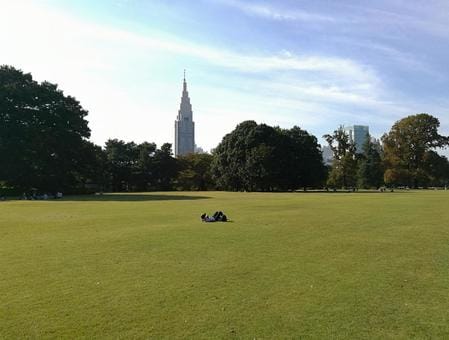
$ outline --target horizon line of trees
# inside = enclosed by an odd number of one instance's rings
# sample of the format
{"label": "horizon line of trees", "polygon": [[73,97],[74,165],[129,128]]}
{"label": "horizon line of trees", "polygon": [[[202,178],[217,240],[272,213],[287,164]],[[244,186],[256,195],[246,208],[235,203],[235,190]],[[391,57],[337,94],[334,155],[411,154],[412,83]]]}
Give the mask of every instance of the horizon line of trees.
{"label": "horizon line of trees", "polygon": [[389,132],[383,135],[379,144],[372,141],[371,137],[367,135],[362,152],[357,154],[355,144],[340,126],[332,135],[324,135],[334,156],[327,181],[329,187],[358,188],[378,188],[383,185],[394,187],[399,186],[413,188],[435,186],[443,187],[449,185],[449,162],[446,157],[438,154],[434,149],[449,146],[449,137],[440,135],[438,131],[440,124],[438,119],[426,113],[422,113],[403,118],[395,123]]}
{"label": "horizon line of trees", "polygon": [[449,185],[449,162],[447,158],[438,154],[435,150],[449,145],[449,137],[440,135],[438,131],[440,124],[437,118],[425,113],[408,116],[396,122],[388,133],[383,135],[381,144],[373,143],[368,135],[362,152],[357,153],[354,143],[341,127],[330,134],[323,136],[334,154],[331,166],[324,165],[321,147],[316,137],[296,126],[288,130],[248,121],[242,122],[231,132],[226,135],[212,153],[192,154],[183,157],[173,158],[171,144],[165,143],[158,148],[155,143],[147,142],[138,144],[110,138],[102,148],[89,141],[90,131],[86,118],[88,113],[75,98],[66,95],[54,84],[47,82],[38,83],[28,74],[9,66],[0,66],[0,191],[20,193],[32,191],[54,193],[60,191],[67,193],[84,193],[98,191],[206,190],[257,191],[287,191],[311,188],[377,188],[384,185],[413,187],[444,186]]}

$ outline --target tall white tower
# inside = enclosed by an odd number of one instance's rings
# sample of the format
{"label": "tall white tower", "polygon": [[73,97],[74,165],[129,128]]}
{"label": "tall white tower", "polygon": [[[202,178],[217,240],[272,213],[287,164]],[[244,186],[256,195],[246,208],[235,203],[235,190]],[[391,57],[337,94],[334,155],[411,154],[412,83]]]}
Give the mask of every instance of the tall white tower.
{"label": "tall white tower", "polygon": [[180,107],[177,118],[175,122],[175,157],[189,154],[194,152],[195,141],[194,138],[194,127],[192,107],[190,101],[187,89],[187,85],[184,71],[183,89]]}

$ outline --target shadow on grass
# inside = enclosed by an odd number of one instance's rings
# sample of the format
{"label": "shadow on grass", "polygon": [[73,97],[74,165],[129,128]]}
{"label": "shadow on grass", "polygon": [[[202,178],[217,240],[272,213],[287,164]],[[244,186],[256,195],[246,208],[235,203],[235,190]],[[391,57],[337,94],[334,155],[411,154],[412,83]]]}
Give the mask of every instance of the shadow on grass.
{"label": "shadow on grass", "polygon": [[392,190],[394,191],[388,190],[384,191],[374,190],[365,190],[363,189],[354,191],[350,190],[346,190],[340,189],[335,191],[331,190],[328,191],[324,190],[309,190],[305,191],[301,190],[294,191],[294,193],[303,194],[323,193],[328,194],[377,194],[375,193],[381,194],[385,194],[399,192],[399,193],[404,192],[411,192],[407,190]]}
{"label": "shadow on grass", "polygon": [[208,199],[211,197],[205,196],[177,195],[168,194],[105,194],[101,195],[93,195],[71,196],[67,196],[60,200],[51,200],[55,202],[79,201],[112,202],[116,201],[119,202],[126,202],[149,201],[154,201],[185,200],[195,200]]}

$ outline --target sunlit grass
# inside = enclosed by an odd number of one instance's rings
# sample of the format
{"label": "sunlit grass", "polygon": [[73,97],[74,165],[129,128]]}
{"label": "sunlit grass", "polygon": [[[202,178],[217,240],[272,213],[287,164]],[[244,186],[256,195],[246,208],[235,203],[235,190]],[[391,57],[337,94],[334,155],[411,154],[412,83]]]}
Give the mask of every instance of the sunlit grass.
{"label": "sunlit grass", "polygon": [[[305,193],[266,194],[258,193],[154,193],[148,194],[66,198],[62,201],[20,201],[0,202],[0,338],[47,337],[115,337],[272,338],[310,337],[317,338],[442,338],[449,336],[449,192],[418,192],[329,194]],[[233,220],[228,223],[201,223],[199,217],[202,212],[212,213],[221,209]]]}

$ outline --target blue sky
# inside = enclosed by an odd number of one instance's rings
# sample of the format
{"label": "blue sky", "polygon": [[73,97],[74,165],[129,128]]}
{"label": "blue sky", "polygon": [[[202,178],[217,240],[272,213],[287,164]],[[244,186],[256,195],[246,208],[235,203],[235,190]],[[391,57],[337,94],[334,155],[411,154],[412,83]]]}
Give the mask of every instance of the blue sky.
{"label": "blue sky", "polygon": [[361,124],[369,125],[372,134],[379,138],[398,119],[414,113],[427,112],[441,119],[441,133],[449,134],[449,26],[447,22],[449,2],[440,0],[417,1],[322,1],[164,0],[69,1],[65,0],[0,0],[0,64],[10,64],[33,74],[36,79],[58,83],[65,92],[76,97],[89,112],[92,140],[101,145],[110,137],[136,141],[173,142],[175,120],[180,101],[183,68],[187,69],[187,77],[194,113],[197,144],[207,150],[212,148],[241,121],[248,119],[288,128],[297,125],[320,137],[341,125]]}

